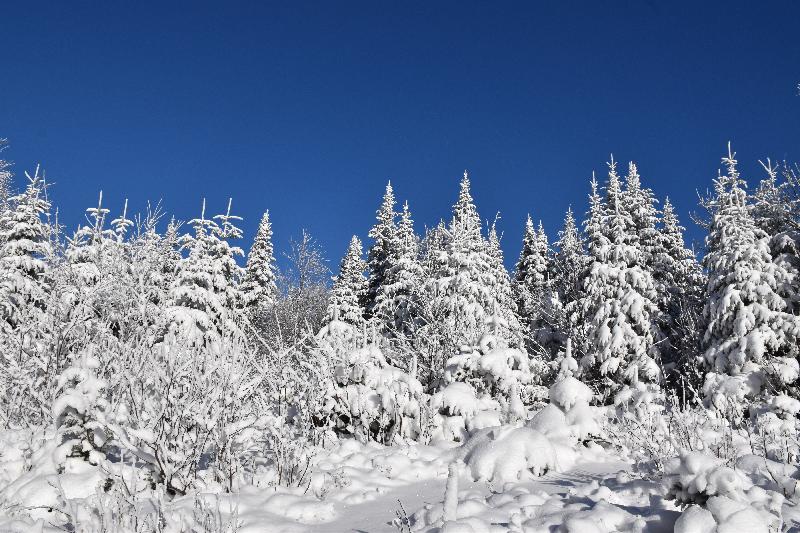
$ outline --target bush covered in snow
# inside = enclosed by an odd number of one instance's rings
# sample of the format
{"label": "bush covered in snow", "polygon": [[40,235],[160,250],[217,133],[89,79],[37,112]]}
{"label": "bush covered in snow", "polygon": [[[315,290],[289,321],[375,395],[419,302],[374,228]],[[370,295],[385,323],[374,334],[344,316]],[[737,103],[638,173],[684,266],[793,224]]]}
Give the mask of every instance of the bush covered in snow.
{"label": "bush covered in snow", "polygon": [[[327,387],[317,414],[317,423],[341,435],[352,435],[363,441],[374,440],[388,444],[392,442],[418,438],[421,432],[421,405],[426,401],[420,382],[402,370],[388,363],[378,345],[367,342],[361,337],[357,341],[354,330],[345,323],[331,322],[319,336],[324,349],[327,353],[333,374],[327,383]],[[365,345],[355,347],[360,342]]]}

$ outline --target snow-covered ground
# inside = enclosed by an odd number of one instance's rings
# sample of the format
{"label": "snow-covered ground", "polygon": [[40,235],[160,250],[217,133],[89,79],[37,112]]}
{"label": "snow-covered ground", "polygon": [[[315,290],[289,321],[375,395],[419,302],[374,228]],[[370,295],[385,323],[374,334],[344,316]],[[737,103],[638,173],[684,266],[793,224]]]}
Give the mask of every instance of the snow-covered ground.
{"label": "snow-covered ground", "polygon": [[[788,480],[797,479],[797,469],[770,463],[753,456],[741,459],[732,469],[702,453],[689,454],[667,466],[664,479],[642,474],[628,451],[591,442],[572,447],[560,445],[535,429],[536,417],[525,425],[493,427],[477,432],[464,444],[386,446],[347,439],[316,455],[305,482],[293,488],[253,479],[234,493],[198,490],[172,500],[156,493],[126,508],[114,491],[104,492],[102,470],[81,460],[59,475],[44,457],[55,453],[55,448],[43,440],[38,450],[25,450],[30,440],[20,432],[3,434],[3,450],[0,460],[0,531],[64,531],[64,522],[71,522],[78,531],[228,531],[251,532],[478,532],[663,532],[798,531],[800,516],[791,498],[752,483],[767,475]],[[160,518],[161,529],[149,529],[147,516]],[[131,521],[138,514],[139,525]]]}

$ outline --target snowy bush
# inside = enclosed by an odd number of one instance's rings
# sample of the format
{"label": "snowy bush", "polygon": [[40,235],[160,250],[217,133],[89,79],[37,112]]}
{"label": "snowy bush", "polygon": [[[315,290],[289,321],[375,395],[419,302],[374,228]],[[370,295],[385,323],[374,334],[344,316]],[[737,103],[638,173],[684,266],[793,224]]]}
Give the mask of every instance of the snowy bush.
{"label": "snowy bush", "polygon": [[397,441],[418,438],[421,432],[421,402],[425,401],[420,382],[400,369],[389,364],[378,346],[372,343],[356,348],[355,332],[346,323],[333,321],[321,333],[323,349],[327,350],[332,374],[326,382],[326,389],[317,413],[318,423],[342,435],[352,435],[363,441],[374,440],[388,444]]}
{"label": "snowy bush", "polygon": [[53,405],[53,414],[54,424],[57,430],[57,437],[65,458],[72,457],[87,460],[94,464],[98,463],[102,455],[99,451],[105,446],[109,439],[109,434],[107,417],[109,406],[105,396],[106,383],[97,376],[100,361],[95,357],[87,352],[77,357],[76,361],[61,374],[57,387],[60,392]]}
{"label": "snowy bush", "polygon": [[559,364],[559,372],[555,384],[550,387],[549,392],[550,402],[529,421],[528,426],[541,432],[553,439],[573,443],[584,440],[591,436],[601,436],[601,430],[596,419],[598,415],[589,404],[593,397],[592,392],[589,387],[573,376],[578,371],[578,364],[571,356],[571,343],[568,339],[566,346],[566,352]]}
{"label": "snowy bush", "polygon": [[[664,480],[667,491],[666,498],[675,500],[679,505],[690,506],[676,524],[676,531],[738,531],[747,524],[747,531],[776,531],[781,523],[781,510],[784,497],[777,492],[767,491],[755,485],[742,473],[724,465],[719,459],[701,452],[691,452],[674,459],[668,465]],[[711,528],[715,524],[717,529],[691,529],[703,526]]]}
{"label": "snowy bush", "polygon": [[542,433],[530,428],[497,427],[484,429],[477,432],[466,442],[460,452],[460,456],[474,480],[492,482],[500,486],[507,482],[516,481],[532,476],[540,476],[551,470],[562,468],[569,464],[560,464],[556,451],[548,439]]}

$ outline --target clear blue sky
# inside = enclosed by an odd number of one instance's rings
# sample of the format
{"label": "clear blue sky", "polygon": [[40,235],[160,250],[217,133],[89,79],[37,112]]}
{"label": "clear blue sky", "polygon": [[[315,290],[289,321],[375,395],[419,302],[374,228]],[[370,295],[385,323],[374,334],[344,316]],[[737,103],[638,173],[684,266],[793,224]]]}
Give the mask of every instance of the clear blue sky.
{"label": "clear blue sky", "polygon": [[569,204],[583,214],[592,169],[604,174],[610,152],[620,161],[636,160],[646,182],[660,196],[671,195],[686,226],[699,189],[709,187],[730,138],[751,182],[757,181],[758,158],[800,160],[800,2],[518,2],[365,2],[361,3],[175,2],[169,6],[143,2],[8,2],[0,12],[0,134],[12,143],[5,156],[13,160],[19,174],[39,161],[46,169],[62,219],[73,229],[102,188],[115,215],[127,196],[134,210],[162,197],[165,207],[184,220],[198,215],[202,197],[208,197],[210,211],[221,212],[229,195],[244,224],[246,249],[262,211],[271,210],[278,249],[304,226],[323,244],[334,268],[354,232],[365,238],[387,180],[391,178],[399,198],[409,200],[419,228],[449,215],[462,171],[469,168],[480,213],[487,220],[500,210],[507,262],[516,258],[526,213],[543,220],[552,238]]}

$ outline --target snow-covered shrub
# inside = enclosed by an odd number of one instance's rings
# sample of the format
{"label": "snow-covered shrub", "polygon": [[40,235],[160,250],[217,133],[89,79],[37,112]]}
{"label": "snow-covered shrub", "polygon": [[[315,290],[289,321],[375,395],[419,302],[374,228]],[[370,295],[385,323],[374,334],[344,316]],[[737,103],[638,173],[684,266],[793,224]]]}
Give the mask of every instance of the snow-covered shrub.
{"label": "snow-covered shrub", "polygon": [[189,349],[170,344],[162,344],[144,355],[146,361],[140,372],[128,374],[125,378],[129,393],[119,410],[118,423],[114,427],[119,446],[133,454],[151,471],[153,484],[164,484],[169,494],[184,494],[205,469],[212,475],[209,481],[226,482],[230,487],[230,473],[238,468],[227,452],[235,448],[237,435],[252,423],[252,403],[243,404],[242,400],[250,391],[240,359],[240,345],[231,339],[222,338],[219,353],[211,353],[205,350]]}
{"label": "snow-covered shrub", "polygon": [[566,347],[566,352],[559,364],[559,371],[556,383],[549,388],[549,403],[528,422],[528,426],[543,433],[552,439],[572,443],[585,440],[591,436],[600,436],[602,433],[597,420],[598,415],[589,404],[593,397],[592,392],[589,387],[573,376],[578,371],[578,365],[571,355],[571,343],[568,339]]}
{"label": "snow-covered shrub", "polygon": [[333,321],[320,333],[321,349],[327,353],[331,375],[325,383],[325,393],[317,413],[317,423],[341,435],[353,435],[363,441],[374,440],[388,444],[397,441],[417,438],[421,432],[421,402],[425,401],[420,382],[401,369],[390,364],[374,341],[355,348],[358,341],[351,326],[342,322]]}
{"label": "snow-covered shrub", "polygon": [[87,351],[77,357],[74,363],[61,374],[58,383],[59,394],[53,405],[53,416],[58,441],[64,457],[80,458],[96,465],[102,457],[100,451],[107,444],[109,437],[107,417],[109,406],[105,396],[106,382],[97,376],[100,361]]}
{"label": "snow-covered shrub", "polygon": [[795,462],[800,454],[798,435],[800,431],[800,424],[797,419],[800,412],[800,401],[785,394],[779,394],[774,396],[770,396],[761,404],[751,409],[751,421],[754,431],[758,435],[763,454],[768,458],[790,464]]}
{"label": "snow-covered shrub", "polygon": [[492,316],[487,322],[489,331],[482,336],[477,346],[462,346],[461,352],[447,361],[444,374],[445,386],[432,396],[431,405],[435,412],[436,424],[440,430],[436,436],[448,440],[462,441],[470,431],[526,419],[527,415],[525,404],[546,396],[545,389],[537,384],[536,369],[527,353],[523,349],[510,347],[503,337],[495,333],[500,329],[498,316]]}
{"label": "snow-covered shrub", "polygon": [[463,442],[467,439],[470,432],[488,427],[499,426],[503,421],[504,417],[499,401],[485,395],[479,397],[471,384],[460,382],[452,382],[442,390],[431,396],[430,405],[433,415],[432,419],[433,431],[431,436],[434,441],[442,440],[447,441]]}
{"label": "snow-covered shrub", "polygon": [[466,442],[460,452],[460,457],[464,462],[474,480],[491,482],[501,486],[505,483],[527,478],[533,476],[540,476],[551,470],[557,470],[567,465],[560,463],[556,450],[546,436],[536,430],[526,427],[516,428],[506,426],[483,429],[477,432]]}
{"label": "snow-covered shrub", "polygon": [[[673,459],[667,466],[664,482],[667,490],[666,499],[674,499],[677,504],[690,507],[676,525],[676,531],[742,531],[741,527],[747,526],[747,531],[776,531],[781,523],[781,510],[784,498],[781,494],[756,486],[741,472],[726,466],[717,458],[702,452],[690,452]],[[716,529],[691,529],[699,524],[716,525]]]}
{"label": "snow-covered shrub", "polygon": [[460,354],[450,358],[445,365],[444,379],[446,383],[463,382],[471,384],[479,395],[486,395],[504,402],[510,401],[515,395],[521,396],[524,400],[531,401],[542,396],[543,390],[536,386],[537,380],[536,372],[544,369],[534,367],[529,356],[523,349],[510,347],[503,337],[497,333],[502,329],[500,317],[490,316],[486,323],[488,332],[482,335],[477,346],[463,346]]}

